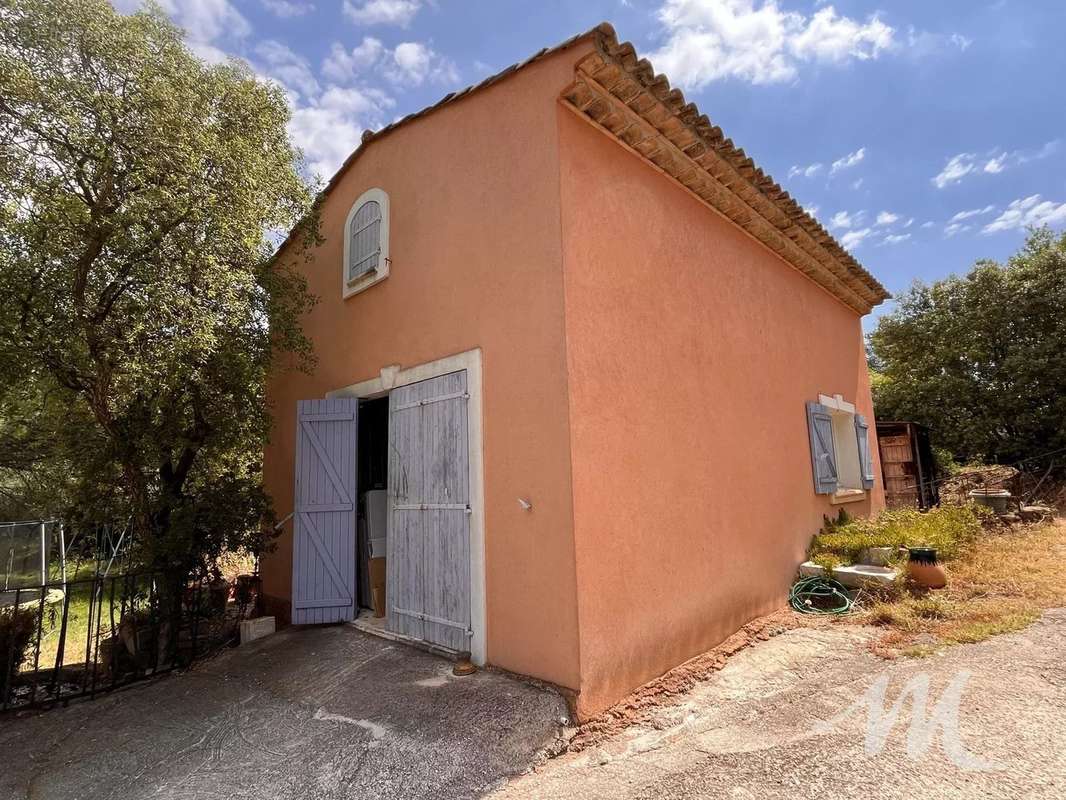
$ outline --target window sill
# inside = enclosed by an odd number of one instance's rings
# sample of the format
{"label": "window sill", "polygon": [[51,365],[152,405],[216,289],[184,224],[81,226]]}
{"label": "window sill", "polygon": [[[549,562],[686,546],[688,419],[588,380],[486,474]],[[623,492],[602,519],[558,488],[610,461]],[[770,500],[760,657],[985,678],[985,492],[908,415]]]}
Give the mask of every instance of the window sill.
{"label": "window sill", "polygon": [[346,283],[343,289],[343,299],[346,299],[367,289],[388,277],[389,269],[379,269],[369,272],[351,281]]}
{"label": "window sill", "polygon": [[866,499],[868,492],[862,489],[843,489],[836,492],[830,496],[830,500],[831,504],[836,505],[860,501]]}

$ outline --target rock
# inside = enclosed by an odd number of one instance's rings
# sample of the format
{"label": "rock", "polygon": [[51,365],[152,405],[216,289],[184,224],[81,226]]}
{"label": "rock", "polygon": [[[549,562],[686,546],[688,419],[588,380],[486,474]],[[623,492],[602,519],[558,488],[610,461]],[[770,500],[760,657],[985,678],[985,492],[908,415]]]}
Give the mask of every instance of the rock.
{"label": "rock", "polygon": [[1021,522],[1022,518],[1017,514],[1011,513],[1006,514],[999,514],[998,519],[1002,522],[1008,524],[1013,524]]}

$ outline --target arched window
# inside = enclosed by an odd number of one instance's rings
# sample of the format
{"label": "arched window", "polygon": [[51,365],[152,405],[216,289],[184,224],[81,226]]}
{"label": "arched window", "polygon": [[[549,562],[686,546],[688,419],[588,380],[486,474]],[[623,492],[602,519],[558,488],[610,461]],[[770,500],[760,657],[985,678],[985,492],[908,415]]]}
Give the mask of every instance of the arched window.
{"label": "arched window", "polygon": [[345,228],[343,293],[345,297],[366,288],[387,276],[388,272],[388,196],[383,190],[374,188],[364,192],[352,207],[348,215]]}

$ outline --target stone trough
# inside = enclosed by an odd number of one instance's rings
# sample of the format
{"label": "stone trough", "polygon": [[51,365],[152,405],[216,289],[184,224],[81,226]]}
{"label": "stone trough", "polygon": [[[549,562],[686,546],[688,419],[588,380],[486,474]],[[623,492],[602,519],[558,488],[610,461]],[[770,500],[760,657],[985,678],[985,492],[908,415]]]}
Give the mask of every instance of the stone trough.
{"label": "stone trough", "polygon": [[[832,571],[832,578],[848,588],[861,588],[867,586],[891,586],[899,576],[899,572],[891,567],[862,564],[836,567]],[[824,567],[808,560],[799,566],[799,574],[803,577],[822,577],[826,575],[826,571]]]}

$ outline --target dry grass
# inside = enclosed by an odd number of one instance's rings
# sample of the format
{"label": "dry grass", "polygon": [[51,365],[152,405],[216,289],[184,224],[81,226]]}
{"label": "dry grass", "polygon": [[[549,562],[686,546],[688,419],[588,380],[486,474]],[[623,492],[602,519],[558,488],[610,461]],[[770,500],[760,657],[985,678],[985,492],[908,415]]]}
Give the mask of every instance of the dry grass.
{"label": "dry grass", "polygon": [[1034,622],[1044,609],[1066,605],[1066,520],[1059,519],[1050,524],[1015,527],[1010,532],[985,534],[970,544],[960,556],[944,563],[950,579],[948,587],[937,591],[904,590],[872,600],[863,612],[850,619],[856,622],[881,626],[887,630],[874,645],[874,651],[886,657],[928,655],[949,644],[977,642],[998,634],[1020,629]]}

